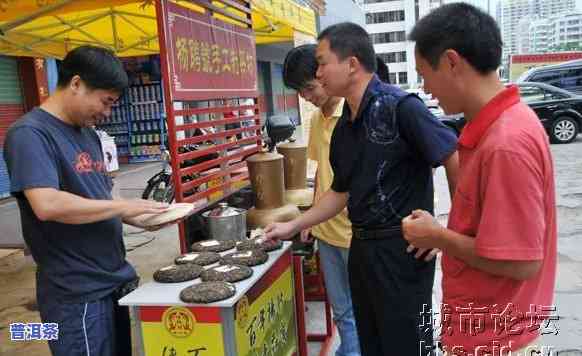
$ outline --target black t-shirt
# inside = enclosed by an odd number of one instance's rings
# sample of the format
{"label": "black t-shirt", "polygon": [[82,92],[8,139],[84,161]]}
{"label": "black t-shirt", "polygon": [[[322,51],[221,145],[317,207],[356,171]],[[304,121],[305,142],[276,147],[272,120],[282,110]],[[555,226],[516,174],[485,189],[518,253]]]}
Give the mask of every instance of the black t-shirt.
{"label": "black t-shirt", "polygon": [[434,207],[434,195],[432,175],[432,168],[438,166],[456,150],[456,136],[434,116],[417,96],[407,93],[396,87],[381,82],[375,75],[370,82],[362,99],[357,117],[353,122],[349,121],[351,113],[347,101],[344,106],[343,114],[333,132],[330,150],[330,160],[334,173],[334,180],[331,188],[337,192],[349,192],[348,208],[350,220],[355,227],[373,229],[400,226],[401,220],[415,209],[422,209],[432,212]]}
{"label": "black t-shirt", "polygon": [[122,238],[122,222],[120,218],[114,218],[94,223],[77,225],[38,220],[24,194],[24,189],[48,187],[67,192],[89,199],[111,200],[112,181],[106,174],[100,142],[95,132],[89,128],[76,128],[63,122],[40,108],[36,108],[25,115],[10,128],[5,141],[4,154],[10,176],[11,190],[19,205],[24,238],[38,267],[37,286],[39,293],[66,303],[79,303],[102,298],[124,283],[136,277],[135,269],[125,260],[126,253]]}

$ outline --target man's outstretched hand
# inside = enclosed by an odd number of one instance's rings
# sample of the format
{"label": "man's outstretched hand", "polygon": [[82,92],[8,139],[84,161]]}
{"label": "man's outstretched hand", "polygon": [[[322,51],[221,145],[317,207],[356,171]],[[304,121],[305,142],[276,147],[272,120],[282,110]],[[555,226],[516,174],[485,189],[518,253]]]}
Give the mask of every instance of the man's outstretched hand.
{"label": "man's outstretched hand", "polygon": [[265,236],[268,240],[276,239],[274,240],[286,240],[291,238],[300,231],[293,220],[289,222],[279,223],[272,223],[267,226],[264,230]]}

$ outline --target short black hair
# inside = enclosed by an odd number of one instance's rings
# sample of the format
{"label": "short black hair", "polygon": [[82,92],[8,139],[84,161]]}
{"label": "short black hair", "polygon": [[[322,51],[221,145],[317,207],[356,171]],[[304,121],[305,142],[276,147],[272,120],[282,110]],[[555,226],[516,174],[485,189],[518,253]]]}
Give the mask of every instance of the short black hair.
{"label": "short black hair", "polygon": [[331,51],[335,53],[341,61],[350,56],[356,57],[368,72],[373,73],[376,71],[376,61],[374,48],[369,36],[365,29],[354,23],[345,22],[328,26],[318,37],[318,42],[325,39],[329,41]]}
{"label": "short black hair", "polygon": [[377,75],[380,80],[386,83],[390,83],[389,72],[390,74],[389,69],[386,63],[378,56],[376,56],[377,67],[376,72]]}
{"label": "short black hair", "polygon": [[409,35],[409,40],[416,42],[416,50],[433,68],[437,67],[442,53],[449,49],[455,50],[473,66],[480,73],[487,74],[497,69],[501,65],[502,39],[498,25],[492,17],[474,6],[464,3],[453,3],[439,7],[418,21]]}
{"label": "short black hair", "polygon": [[58,87],[63,88],[67,86],[75,75],[78,75],[90,89],[114,90],[120,93],[128,86],[129,80],[121,62],[112,51],[101,47],[91,46],[80,46],[69,52],[65,57],[61,63],[59,69]]}
{"label": "short black hair", "polygon": [[288,87],[298,91],[305,87],[308,82],[316,79],[316,73],[318,66],[316,59],[316,44],[305,44],[292,49],[288,53],[284,61],[283,70],[283,78],[284,84]]}

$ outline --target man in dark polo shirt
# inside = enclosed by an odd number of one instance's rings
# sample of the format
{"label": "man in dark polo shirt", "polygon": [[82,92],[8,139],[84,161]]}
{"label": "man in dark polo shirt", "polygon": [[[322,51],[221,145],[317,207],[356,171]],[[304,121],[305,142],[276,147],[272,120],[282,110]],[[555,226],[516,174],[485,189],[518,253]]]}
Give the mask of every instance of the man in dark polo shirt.
{"label": "man in dark polo shirt", "polygon": [[266,228],[268,238],[289,238],[304,229],[333,217],[347,205],[353,228],[353,235],[349,259],[350,285],[362,355],[395,356],[418,355],[421,345],[432,344],[432,328],[420,327],[423,305],[430,308],[432,287],[434,278],[434,251],[418,250],[412,255],[407,252],[409,246],[402,237],[401,220],[419,205],[432,213],[434,198],[432,168],[441,165],[445,166],[450,184],[454,189],[457,161],[455,136],[431,114],[419,98],[380,81],[375,74],[376,62],[374,50],[366,31],[355,23],[341,23],[328,28],[320,34],[317,51],[318,67],[317,77],[328,94],[346,98],[343,114],[333,133],[329,157],[335,174],[332,186],[312,209],[291,222],[272,224]]}

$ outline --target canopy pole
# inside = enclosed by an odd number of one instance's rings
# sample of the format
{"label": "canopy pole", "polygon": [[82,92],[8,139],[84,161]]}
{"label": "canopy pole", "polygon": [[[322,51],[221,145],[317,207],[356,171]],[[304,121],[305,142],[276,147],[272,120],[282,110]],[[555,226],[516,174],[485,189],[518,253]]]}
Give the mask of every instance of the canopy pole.
{"label": "canopy pole", "polygon": [[72,30],[76,30],[82,34],[89,38],[103,47],[110,47],[109,45],[103,42],[83,29],[77,25],[70,22],[64,19],[59,16],[55,15],[54,17],[61,22],[61,24],[68,26]]}
{"label": "canopy pole", "polygon": [[4,35],[8,31],[42,16],[53,11],[71,3],[74,0],[63,0],[59,2],[51,5],[45,6],[36,11],[31,14],[20,17],[12,21],[0,26],[0,34]]}
{"label": "canopy pole", "polygon": [[[120,18],[135,29],[137,30],[146,36],[152,36],[150,35],[152,34],[148,33],[140,27],[138,26],[130,20],[125,16],[124,15],[117,12],[116,13],[119,18]],[[155,18],[154,19],[155,21]]]}
{"label": "canopy pole", "polygon": [[113,7],[110,8],[111,12],[111,20],[113,36],[114,43],[114,47],[115,51],[118,51],[120,48],[119,38],[118,35],[116,23],[116,15],[114,10]]}
{"label": "canopy pole", "polygon": [[8,39],[2,36],[0,36],[0,41],[6,42],[7,43],[17,48],[25,50],[35,54],[38,56],[43,57],[53,57],[58,58],[58,56],[49,53],[45,53],[41,51],[33,49],[34,48],[24,45],[23,45]]}
{"label": "canopy pole", "polygon": [[[99,20],[104,17],[108,17],[109,11],[107,11],[107,12],[95,15],[88,20],[83,22],[76,25],[77,27],[81,27],[91,23]],[[43,40],[41,40],[31,43],[30,46],[34,46],[47,41],[51,39],[55,38],[70,31],[72,29],[68,28],[64,30],[50,35]]]}
{"label": "canopy pole", "polygon": [[139,47],[140,46],[143,44],[147,43],[158,38],[158,36],[157,34],[143,39],[128,46],[123,48],[116,51],[116,53],[122,53],[128,50]]}

